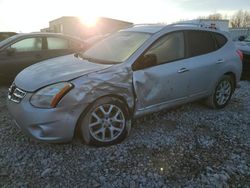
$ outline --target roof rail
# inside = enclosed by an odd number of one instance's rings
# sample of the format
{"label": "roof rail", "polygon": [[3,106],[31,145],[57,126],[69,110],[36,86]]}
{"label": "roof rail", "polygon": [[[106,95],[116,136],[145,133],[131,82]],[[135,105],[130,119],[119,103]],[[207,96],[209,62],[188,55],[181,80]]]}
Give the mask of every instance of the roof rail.
{"label": "roof rail", "polygon": [[156,23],[142,23],[140,24],[135,24],[131,25],[134,27],[135,26],[142,26],[146,25],[147,27],[147,25],[158,26],[158,25],[161,26],[165,26],[163,25],[168,26],[166,24]]}
{"label": "roof rail", "polygon": [[212,25],[208,25],[203,23],[190,23],[186,22],[188,23],[176,23],[168,25],[169,26],[194,26],[203,28],[212,29],[218,30],[218,28]]}

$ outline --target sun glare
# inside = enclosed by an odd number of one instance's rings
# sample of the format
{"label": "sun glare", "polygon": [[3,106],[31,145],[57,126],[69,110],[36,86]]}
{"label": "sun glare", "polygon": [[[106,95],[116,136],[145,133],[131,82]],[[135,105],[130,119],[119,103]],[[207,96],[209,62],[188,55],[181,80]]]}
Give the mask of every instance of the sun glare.
{"label": "sun glare", "polygon": [[84,16],[80,18],[82,23],[83,24],[88,27],[92,27],[95,26],[98,21],[98,17],[94,16]]}

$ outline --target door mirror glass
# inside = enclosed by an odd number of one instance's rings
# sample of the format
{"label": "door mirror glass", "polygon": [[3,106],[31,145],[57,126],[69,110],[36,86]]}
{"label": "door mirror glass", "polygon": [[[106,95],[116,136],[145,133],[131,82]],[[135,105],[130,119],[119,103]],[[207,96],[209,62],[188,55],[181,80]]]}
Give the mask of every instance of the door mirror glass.
{"label": "door mirror glass", "polygon": [[154,54],[145,54],[144,56],[140,57],[140,59],[135,62],[132,66],[133,71],[144,69],[150,67],[157,65],[157,56]]}
{"label": "door mirror glass", "polygon": [[144,66],[145,67],[149,67],[157,65],[157,56],[154,54],[148,54],[144,55],[142,62],[142,63]]}

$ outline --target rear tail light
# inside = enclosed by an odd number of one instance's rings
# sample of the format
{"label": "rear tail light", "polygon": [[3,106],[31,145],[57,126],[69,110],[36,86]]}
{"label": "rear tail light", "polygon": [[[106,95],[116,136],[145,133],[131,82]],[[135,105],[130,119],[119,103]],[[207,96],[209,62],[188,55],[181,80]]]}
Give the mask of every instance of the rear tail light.
{"label": "rear tail light", "polygon": [[236,51],[239,56],[241,60],[242,62],[243,60],[243,55],[242,51],[238,50]]}

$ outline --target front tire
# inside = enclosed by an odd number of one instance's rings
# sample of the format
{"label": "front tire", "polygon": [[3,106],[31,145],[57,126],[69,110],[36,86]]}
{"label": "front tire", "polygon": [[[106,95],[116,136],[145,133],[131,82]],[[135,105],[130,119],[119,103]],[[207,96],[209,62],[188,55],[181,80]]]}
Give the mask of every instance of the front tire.
{"label": "front tire", "polygon": [[219,81],[218,82],[215,88],[213,93],[207,100],[207,105],[215,109],[221,109],[225,107],[228,104],[235,89],[234,84],[234,82],[231,76],[227,75],[223,75]]}
{"label": "front tire", "polygon": [[129,116],[129,112],[125,104],[120,100],[116,98],[112,97],[104,97],[94,102],[88,109],[86,113],[82,114],[79,124],[83,140],[88,144],[92,145],[101,146],[106,146],[118,143],[125,139],[128,135],[130,131],[131,127],[131,119]]}

